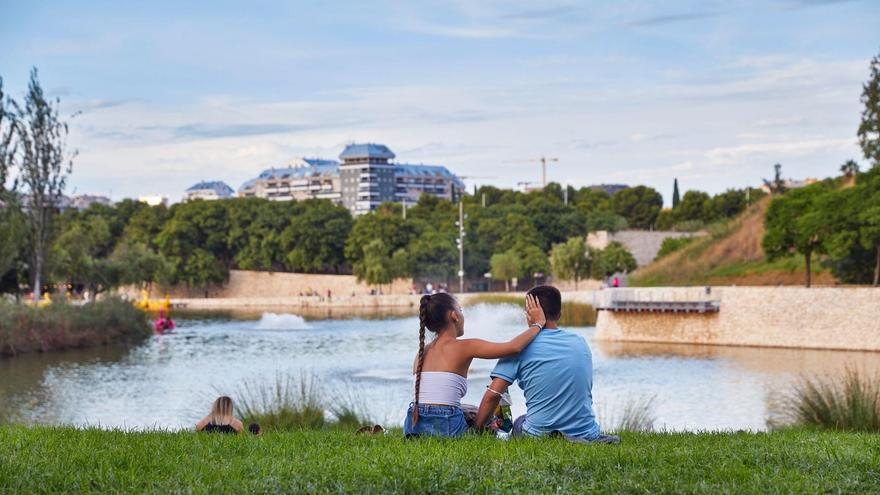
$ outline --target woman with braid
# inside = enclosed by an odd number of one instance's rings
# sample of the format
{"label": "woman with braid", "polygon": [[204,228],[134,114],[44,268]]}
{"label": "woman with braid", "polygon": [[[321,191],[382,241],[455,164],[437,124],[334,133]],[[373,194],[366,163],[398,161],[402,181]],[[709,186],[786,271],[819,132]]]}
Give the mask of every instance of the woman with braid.
{"label": "woman with braid", "polygon": [[[543,328],[546,321],[540,304],[536,298],[527,296],[526,307],[528,329],[508,342],[497,343],[479,339],[464,339],[464,317],[461,307],[454,297],[446,293],[422,296],[420,303],[419,350],[414,363],[415,387],[415,400],[409,407],[403,431],[407,437],[423,435],[446,436],[453,437],[462,435],[468,427],[461,408],[461,400],[467,391],[467,376],[473,358],[494,359],[517,354],[523,350]],[[425,344],[426,329],[436,335],[430,344]]]}

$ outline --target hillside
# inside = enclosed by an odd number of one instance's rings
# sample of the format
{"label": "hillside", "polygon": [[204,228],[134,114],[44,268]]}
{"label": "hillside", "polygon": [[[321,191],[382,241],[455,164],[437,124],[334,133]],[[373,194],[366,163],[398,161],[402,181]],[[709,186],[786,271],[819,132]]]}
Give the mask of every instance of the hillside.
{"label": "hillside", "polygon": [[[771,262],[767,262],[761,243],[764,233],[764,217],[771,199],[767,197],[758,202],[734,219],[709,226],[709,235],[698,239],[683,248],[639,269],[630,276],[630,284],[634,286],[691,285],[800,285],[804,283],[804,261],[801,255]],[[822,269],[819,263],[813,263],[813,284],[830,285],[837,283],[829,271]]]}

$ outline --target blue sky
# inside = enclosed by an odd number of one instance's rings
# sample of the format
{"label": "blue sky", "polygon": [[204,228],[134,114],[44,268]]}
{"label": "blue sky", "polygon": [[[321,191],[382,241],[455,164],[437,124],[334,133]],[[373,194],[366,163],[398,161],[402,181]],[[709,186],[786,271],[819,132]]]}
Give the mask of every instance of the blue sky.
{"label": "blue sky", "polygon": [[44,88],[61,99],[64,113],[83,112],[71,121],[70,145],[79,150],[69,188],[82,193],[111,194],[116,199],[160,192],[178,200],[186,187],[200,180],[224,180],[234,188],[266,167],[283,165],[296,156],[336,157],[347,142],[383,142],[403,161],[444,164],[459,175],[484,177],[466,180],[514,188],[519,181],[540,181],[540,167],[517,161],[547,155],[561,159],[549,167],[548,179],[577,186],[607,182],[651,185],[670,200],[673,176],[684,188],[716,192],[759,183],[779,161],[786,176],[798,178],[831,176],[846,158],[862,159],[854,137],[861,109],[859,98],[870,58],[880,52],[880,2],[804,0],[700,2],[439,1],[281,2],[32,2],[0,0],[0,71],[6,92],[21,97],[31,65],[38,67]]}

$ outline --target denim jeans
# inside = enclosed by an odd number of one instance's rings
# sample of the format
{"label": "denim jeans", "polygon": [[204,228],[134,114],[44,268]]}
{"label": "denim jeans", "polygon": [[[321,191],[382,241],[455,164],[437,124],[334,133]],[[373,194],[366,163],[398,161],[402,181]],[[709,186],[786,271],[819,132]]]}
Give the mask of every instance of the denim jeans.
{"label": "denim jeans", "polygon": [[468,426],[466,422],[462,411],[459,407],[442,405],[419,404],[419,418],[414,426],[412,422],[412,415],[415,404],[410,404],[407,413],[404,426],[404,432],[407,437],[422,436],[460,437],[466,432]]}

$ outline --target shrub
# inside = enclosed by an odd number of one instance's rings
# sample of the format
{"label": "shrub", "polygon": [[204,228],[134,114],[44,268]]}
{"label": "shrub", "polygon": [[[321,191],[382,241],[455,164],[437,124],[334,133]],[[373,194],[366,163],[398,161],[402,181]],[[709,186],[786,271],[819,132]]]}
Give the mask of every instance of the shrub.
{"label": "shrub", "polygon": [[30,352],[38,352],[121,343],[136,343],[151,335],[147,314],[118,298],[108,298],[100,301],[78,306],[60,302],[55,302],[42,308],[0,300],[0,355],[10,356]]}
{"label": "shrub", "polygon": [[670,237],[665,239],[664,239],[658,252],[655,258],[655,260],[659,259],[669,254],[678,250],[691,243],[696,237],[677,237],[679,238]]}
{"label": "shrub", "polygon": [[370,423],[351,396],[345,397],[335,397],[328,401],[327,396],[323,395],[321,381],[309,374],[294,375],[277,373],[274,383],[265,383],[246,380],[234,395],[234,403],[245,425],[256,421],[265,431],[290,431],[308,429],[320,429],[330,427],[351,428]]}
{"label": "shrub", "polygon": [[802,377],[795,384],[791,393],[783,398],[781,419],[776,426],[784,425],[846,431],[880,432],[880,375],[871,376],[848,367],[842,381],[830,378]]}

